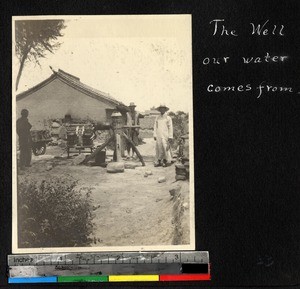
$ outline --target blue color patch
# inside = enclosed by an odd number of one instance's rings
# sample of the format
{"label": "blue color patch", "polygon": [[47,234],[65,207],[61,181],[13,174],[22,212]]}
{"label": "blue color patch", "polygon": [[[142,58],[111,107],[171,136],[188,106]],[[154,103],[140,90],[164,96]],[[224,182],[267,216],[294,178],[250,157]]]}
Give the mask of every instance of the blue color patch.
{"label": "blue color patch", "polygon": [[8,283],[10,284],[35,283],[57,283],[57,276],[52,276],[48,277],[16,277],[8,278]]}

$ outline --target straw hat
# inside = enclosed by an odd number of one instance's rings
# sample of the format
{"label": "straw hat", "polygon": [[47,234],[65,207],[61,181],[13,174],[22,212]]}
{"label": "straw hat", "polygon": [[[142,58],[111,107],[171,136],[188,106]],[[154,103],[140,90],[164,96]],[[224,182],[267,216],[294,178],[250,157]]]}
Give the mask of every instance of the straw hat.
{"label": "straw hat", "polygon": [[167,112],[169,109],[166,105],[162,104],[155,109],[159,111],[162,109],[165,109]]}
{"label": "straw hat", "polygon": [[130,102],[129,108],[130,107],[135,107],[137,106],[133,103],[135,102]]}

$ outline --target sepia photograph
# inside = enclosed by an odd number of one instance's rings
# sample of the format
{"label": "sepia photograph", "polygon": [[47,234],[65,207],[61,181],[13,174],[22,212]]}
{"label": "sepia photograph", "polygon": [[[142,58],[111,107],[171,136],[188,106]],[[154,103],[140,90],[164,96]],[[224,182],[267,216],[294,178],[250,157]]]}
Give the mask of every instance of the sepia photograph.
{"label": "sepia photograph", "polygon": [[12,21],[12,115],[13,190],[12,253],[85,252],[106,251],[144,251],[195,250],[193,110],[192,61],[192,31],[191,14],[174,15],[26,16],[13,16]]}

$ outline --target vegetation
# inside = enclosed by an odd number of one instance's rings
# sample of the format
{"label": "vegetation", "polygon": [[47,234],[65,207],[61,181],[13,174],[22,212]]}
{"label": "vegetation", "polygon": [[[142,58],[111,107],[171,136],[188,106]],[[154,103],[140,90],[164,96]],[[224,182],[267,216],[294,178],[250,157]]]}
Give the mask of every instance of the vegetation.
{"label": "vegetation", "polygon": [[32,61],[39,65],[39,58],[45,58],[47,52],[55,53],[53,52],[60,47],[61,43],[57,41],[58,37],[63,36],[61,30],[66,27],[64,24],[64,20],[16,20],[15,23],[15,51],[20,63],[19,69],[16,81],[16,90],[17,90],[24,66],[27,60]]}
{"label": "vegetation", "polygon": [[91,188],[87,187],[77,190],[76,186],[78,182],[68,175],[61,177],[55,177],[43,180],[39,182],[26,179],[18,184],[18,233],[19,247],[24,248],[29,247],[33,248],[38,247],[61,247],[88,246],[91,241],[89,236],[93,231],[94,225],[92,221],[94,217],[91,195]]}
{"label": "vegetation", "polygon": [[188,125],[189,117],[187,113],[180,111],[179,111],[175,113],[173,112],[169,112],[168,115],[172,118],[173,124],[173,142],[172,146],[173,148],[177,148],[181,141],[181,136],[188,134]]}

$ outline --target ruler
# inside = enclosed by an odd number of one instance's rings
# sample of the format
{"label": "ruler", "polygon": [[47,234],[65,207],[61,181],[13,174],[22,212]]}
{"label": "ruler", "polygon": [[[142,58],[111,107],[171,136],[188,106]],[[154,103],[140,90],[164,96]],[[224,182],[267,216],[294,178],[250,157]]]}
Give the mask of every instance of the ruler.
{"label": "ruler", "polygon": [[106,282],[141,281],[171,281],[204,280],[210,280],[209,255],[208,251],[185,251],[183,252],[139,252],[79,253],[40,254],[12,255],[8,255],[8,261],[9,283],[39,283],[76,282]]}
{"label": "ruler", "polygon": [[186,263],[209,264],[209,253],[206,251],[184,251],[182,252],[129,252],[89,253],[68,253],[46,254],[32,254],[8,255],[8,266],[34,266],[57,265],[77,265],[110,264],[125,264],[162,263],[166,264],[175,263]]}

